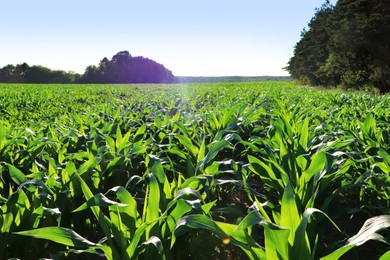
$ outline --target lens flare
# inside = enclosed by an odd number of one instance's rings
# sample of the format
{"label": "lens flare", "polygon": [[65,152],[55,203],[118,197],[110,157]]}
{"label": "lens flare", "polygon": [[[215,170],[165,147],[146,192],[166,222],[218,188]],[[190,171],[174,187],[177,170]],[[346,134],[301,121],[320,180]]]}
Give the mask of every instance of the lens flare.
{"label": "lens flare", "polygon": [[231,239],[228,237],[227,237],[223,239],[222,242],[222,243],[226,245],[229,244]]}

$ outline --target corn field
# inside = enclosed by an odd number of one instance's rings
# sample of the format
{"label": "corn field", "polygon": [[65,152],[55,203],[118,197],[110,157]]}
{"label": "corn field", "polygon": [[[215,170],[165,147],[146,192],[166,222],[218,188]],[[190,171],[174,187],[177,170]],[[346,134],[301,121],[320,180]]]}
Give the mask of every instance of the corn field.
{"label": "corn field", "polygon": [[0,85],[0,259],[66,259],[339,259],[390,259],[390,95],[378,96],[355,92],[342,92],[338,90],[315,90],[297,86],[289,82],[262,82],[258,83],[227,83],[172,85]]}

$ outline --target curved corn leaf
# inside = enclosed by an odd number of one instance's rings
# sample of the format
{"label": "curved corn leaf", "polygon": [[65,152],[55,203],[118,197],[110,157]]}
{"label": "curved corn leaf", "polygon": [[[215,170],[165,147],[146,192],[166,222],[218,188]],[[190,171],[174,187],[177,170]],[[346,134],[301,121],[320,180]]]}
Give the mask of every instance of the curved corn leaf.
{"label": "curved corn leaf", "polygon": [[70,229],[61,227],[45,227],[41,228],[30,230],[18,232],[14,232],[14,234],[33,237],[36,238],[49,240],[61,244],[69,246],[79,247],[100,246],[84,238],[74,231]]}
{"label": "curved corn leaf", "polygon": [[14,166],[10,164],[6,163],[7,167],[8,165],[9,173],[11,178],[16,184],[20,185],[28,180],[24,173],[22,172]]}
{"label": "curved corn leaf", "polygon": [[321,260],[329,260],[338,259],[347,252],[354,247],[359,246],[363,244],[369,240],[375,240],[383,242],[388,243],[383,236],[377,233],[379,231],[386,228],[390,227],[390,215],[383,215],[381,216],[377,216],[366,220],[362,227],[357,234],[349,239],[348,240],[346,245],[327,255],[321,258]]}
{"label": "curved corn leaf", "polygon": [[230,142],[226,140],[220,140],[213,144],[212,145],[205,157],[204,157],[202,161],[199,162],[199,167],[203,167],[207,165],[216,157],[219,152],[230,145]]}
{"label": "curved corn leaf", "polygon": [[124,204],[113,201],[104,196],[103,194],[99,193],[93,196],[93,197],[73,211],[74,212],[76,212],[84,210],[88,208],[96,206],[100,207],[104,207],[116,205],[122,207],[129,206],[126,204]]}
{"label": "curved corn leaf", "polygon": [[390,259],[390,250],[388,251],[382,255],[379,259],[380,260],[386,260]]}
{"label": "curved corn leaf", "polygon": [[288,182],[283,194],[281,207],[280,224],[282,226],[290,229],[292,231],[290,232],[288,242],[289,240],[290,245],[292,245],[294,240],[295,235],[295,231],[296,231],[301,219],[300,213],[298,209],[294,191],[292,187],[291,186],[290,182]]}
{"label": "curved corn leaf", "polygon": [[312,214],[317,212],[322,214],[341,232],[339,228],[337,226],[329,217],[329,216],[320,210],[314,208],[310,208],[306,210],[305,211],[299,225],[297,229],[296,230],[295,235],[294,242],[291,249],[291,253],[290,255],[291,259],[300,259],[304,260],[309,259],[313,259],[312,251],[310,246],[310,242],[307,236],[306,231],[307,226],[310,218]]}
{"label": "curved corn leaf", "polygon": [[265,251],[266,259],[289,259],[289,241],[290,229],[285,227],[280,226],[268,221],[257,211],[251,211],[239,224],[234,231],[236,232],[242,230],[247,229],[255,225],[260,224],[264,228],[265,244]]}
{"label": "curved corn leaf", "polygon": [[164,252],[164,248],[162,243],[160,239],[158,237],[154,236],[152,236],[146,241],[141,244],[145,246],[152,244],[153,245],[154,245],[158,252],[161,259],[166,259]]}

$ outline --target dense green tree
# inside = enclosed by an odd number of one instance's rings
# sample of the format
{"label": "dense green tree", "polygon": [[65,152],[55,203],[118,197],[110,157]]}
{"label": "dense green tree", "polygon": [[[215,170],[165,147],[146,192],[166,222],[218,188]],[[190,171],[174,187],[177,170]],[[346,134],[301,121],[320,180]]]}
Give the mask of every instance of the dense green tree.
{"label": "dense green tree", "polygon": [[296,44],[293,55],[286,68],[293,78],[312,85],[332,86],[341,84],[346,87],[360,88],[365,87],[375,87],[382,92],[390,91],[390,1],[376,0],[339,0],[333,8],[328,1],[318,10],[308,26],[308,30],[303,31],[301,40]]}
{"label": "dense green tree", "polygon": [[316,11],[315,15],[308,24],[308,29],[301,32],[301,40],[295,45],[293,57],[289,61],[287,69],[293,78],[298,79],[303,82],[312,84],[313,85],[320,85],[326,83],[326,75],[322,68],[329,55],[328,47],[329,41],[329,33],[327,29],[328,20],[331,18],[333,11],[333,6],[327,1]]}
{"label": "dense green tree", "polygon": [[28,69],[26,70],[25,75],[25,82],[28,83],[71,83],[75,81],[76,76],[71,73],[69,73],[59,70],[52,70],[46,67],[37,65],[39,66],[32,66]]}
{"label": "dense green tree", "polygon": [[24,83],[25,81],[25,74],[29,67],[26,63],[22,63],[24,64],[19,64],[15,66],[10,64],[5,66],[4,67],[0,69],[0,82],[15,83]]}
{"label": "dense green tree", "polygon": [[128,51],[121,51],[113,56],[111,60],[104,58],[101,60],[98,66],[88,66],[85,72],[80,78],[80,82],[85,83],[124,83],[122,84],[131,83],[174,83],[174,77],[171,71],[167,69],[162,65],[150,59],[142,57],[132,57]]}
{"label": "dense green tree", "polygon": [[[331,39],[329,47],[331,55],[326,66],[328,75],[335,77],[339,77],[342,84],[348,87],[354,87],[358,88],[367,85],[375,86],[383,92],[390,90],[390,1],[376,0],[339,0],[335,7],[333,16],[330,24],[331,28]],[[331,69],[333,67],[338,69]]]}
{"label": "dense green tree", "polygon": [[80,76],[79,81],[81,83],[107,83],[103,80],[103,76],[101,74],[101,72],[98,67],[94,65],[91,65],[87,67],[84,73]]}
{"label": "dense green tree", "polygon": [[7,83],[73,83],[78,80],[79,75],[71,72],[66,72],[59,70],[52,70],[46,67],[38,65],[30,66],[26,63],[22,63],[15,66],[10,64],[0,68],[0,82]]}

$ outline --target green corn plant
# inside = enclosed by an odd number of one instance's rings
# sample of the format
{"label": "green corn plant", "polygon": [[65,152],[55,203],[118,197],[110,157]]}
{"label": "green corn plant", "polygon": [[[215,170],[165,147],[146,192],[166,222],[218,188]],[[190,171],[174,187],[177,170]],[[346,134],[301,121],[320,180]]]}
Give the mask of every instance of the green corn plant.
{"label": "green corn plant", "polygon": [[270,138],[267,140],[258,140],[261,145],[265,147],[266,151],[264,155],[257,158],[248,154],[249,168],[254,174],[258,175],[267,188],[275,189],[278,195],[278,200],[281,200],[286,186],[289,182],[300,200],[300,210],[301,214],[306,208],[316,207],[315,202],[319,192],[324,192],[327,186],[345,173],[353,163],[351,160],[347,160],[343,158],[344,153],[336,151],[340,145],[347,145],[352,141],[347,139],[344,143],[326,142],[317,142],[315,137],[310,138],[308,126],[309,118],[306,117],[301,123],[297,123],[293,128],[287,120],[277,119],[274,124],[275,131],[270,131]]}
{"label": "green corn plant", "polygon": [[[333,225],[336,229],[340,230],[334,222],[322,211],[314,208],[309,208],[304,211],[303,214],[299,214],[294,192],[288,183],[285,190],[282,201],[281,210],[279,214],[274,212],[272,217],[267,214],[264,208],[264,205],[256,201],[247,216],[238,224],[229,224],[213,220],[206,216],[202,215],[192,215],[186,216],[177,222],[172,240],[172,244],[174,244],[178,236],[183,236],[190,229],[202,229],[207,230],[223,241],[227,241],[240,248],[252,259],[317,259],[316,253],[316,249],[318,238],[318,233],[313,237],[309,237],[306,231],[308,224],[313,221],[312,216],[315,213],[319,213],[327,218]],[[359,246],[370,240],[377,240],[383,242],[387,242],[383,236],[378,233],[380,231],[390,227],[390,215],[384,215],[368,219],[357,234],[349,239],[345,245],[320,259],[338,259],[354,247]],[[252,236],[253,227],[259,224],[264,231],[264,245],[259,244]]]}
{"label": "green corn plant", "polygon": [[[176,185],[171,186],[167,181],[161,163],[158,159],[150,156],[150,172],[147,176],[148,182],[145,195],[143,210],[139,213],[139,205],[133,196],[123,187],[119,186],[108,190],[105,194],[99,193],[94,195],[91,190],[83,179],[90,166],[95,167],[92,162],[82,165],[71,177],[72,182],[80,187],[87,201],[72,212],[75,213],[90,209],[95,217],[104,237],[93,243],[72,229],[61,227],[47,227],[13,233],[53,241],[74,248],[85,248],[77,252],[93,253],[98,254],[101,250],[108,259],[136,259],[142,255],[151,255],[150,245],[157,249],[157,253],[163,258],[170,253],[163,247],[175,226],[176,222],[185,214],[193,210],[206,214],[215,202],[205,203],[203,197],[195,190],[188,187],[180,190]],[[107,196],[113,193],[116,200],[111,200]],[[186,199],[184,197],[195,197],[196,201]],[[109,215],[105,214],[104,208],[108,208]],[[75,251],[70,249],[69,254]]]}
{"label": "green corn plant", "polygon": [[[186,250],[196,259],[199,252],[194,251],[205,242],[211,251],[199,251],[233,255],[237,251],[254,259],[269,257],[294,255],[299,246],[308,257],[334,256],[351,247],[357,240],[349,240],[344,248],[333,255],[316,244],[322,242],[322,234],[316,229],[326,218],[325,213],[338,223],[331,207],[339,202],[348,203],[338,214],[352,216],[364,212],[369,216],[388,215],[389,131],[389,95],[375,96],[359,93],[343,93],[337,90],[319,91],[296,86],[291,82],[234,83],[171,85],[0,85],[0,216],[2,248],[1,258],[23,258],[27,257],[58,258],[71,254],[107,258],[157,258],[178,259],[189,257]],[[283,246],[275,250],[275,241],[284,241]],[[248,205],[254,205],[247,214]]]}
{"label": "green corn plant", "polygon": [[[0,254],[2,258],[15,257],[26,257],[32,254],[39,256],[41,252],[33,248],[47,249],[48,245],[38,242],[32,242],[31,247],[27,247],[23,250],[16,251],[9,248],[12,244],[23,248],[24,240],[14,234],[18,231],[26,229],[37,228],[43,224],[50,225],[58,225],[61,221],[61,213],[56,204],[57,196],[55,192],[57,188],[49,179],[45,182],[38,179],[30,179],[32,176],[26,176],[17,168],[7,163],[8,173],[13,183],[19,186],[13,190],[11,185],[8,197],[1,197],[0,216],[0,237],[3,242],[0,247]],[[61,251],[62,247],[53,246],[52,248]],[[2,172],[4,177],[5,171]]]}

